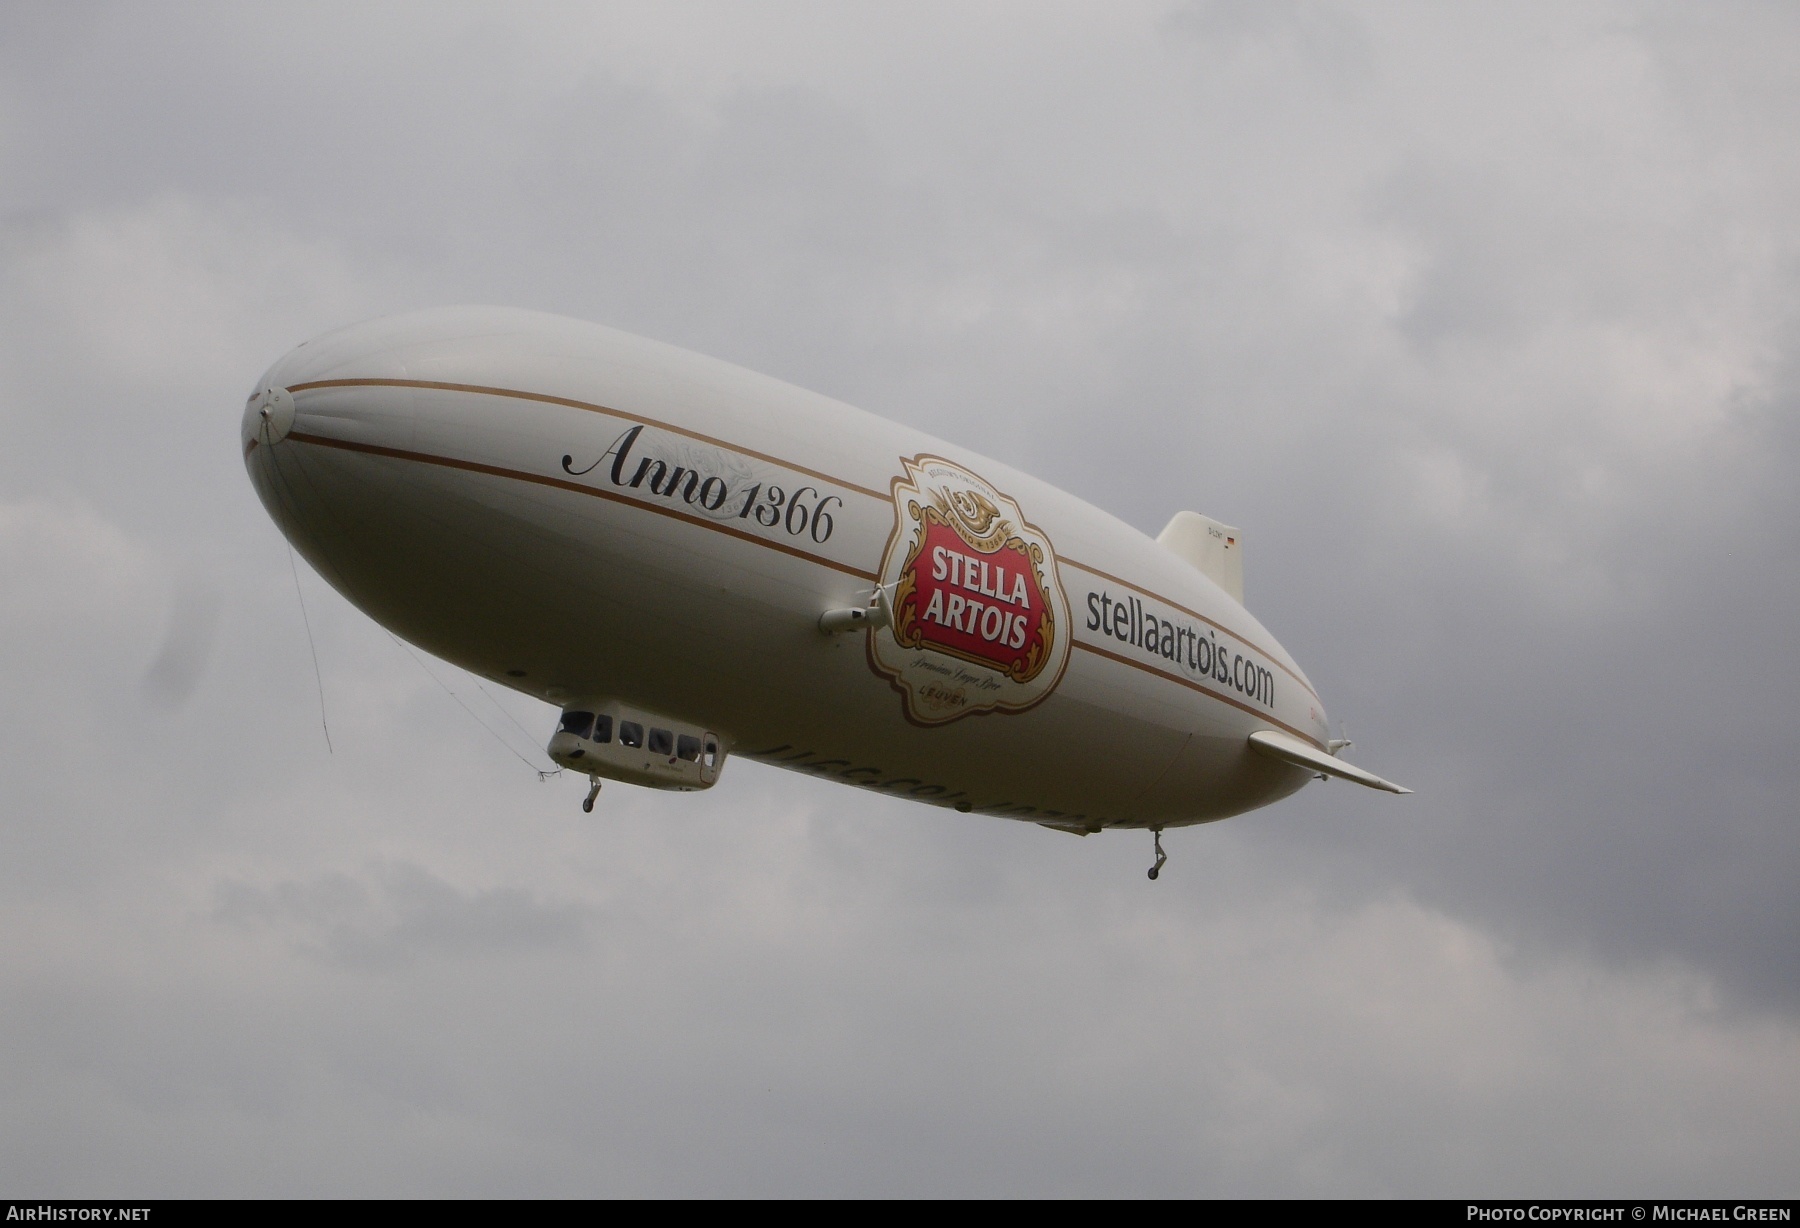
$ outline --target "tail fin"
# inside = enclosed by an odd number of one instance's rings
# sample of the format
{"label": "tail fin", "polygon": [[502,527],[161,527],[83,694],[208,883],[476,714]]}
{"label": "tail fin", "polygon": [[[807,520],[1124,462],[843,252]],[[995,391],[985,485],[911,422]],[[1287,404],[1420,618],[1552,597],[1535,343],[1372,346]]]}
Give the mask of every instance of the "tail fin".
{"label": "tail fin", "polygon": [[1156,539],[1158,544],[1186,561],[1213,580],[1239,603],[1243,604],[1242,553],[1242,535],[1238,529],[1192,511],[1181,511],[1176,514]]}
{"label": "tail fin", "polygon": [[1316,749],[1293,737],[1273,730],[1263,730],[1249,734],[1248,741],[1254,751],[1305,769],[1349,780],[1367,787],[1399,794],[1409,794],[1413,791]]}

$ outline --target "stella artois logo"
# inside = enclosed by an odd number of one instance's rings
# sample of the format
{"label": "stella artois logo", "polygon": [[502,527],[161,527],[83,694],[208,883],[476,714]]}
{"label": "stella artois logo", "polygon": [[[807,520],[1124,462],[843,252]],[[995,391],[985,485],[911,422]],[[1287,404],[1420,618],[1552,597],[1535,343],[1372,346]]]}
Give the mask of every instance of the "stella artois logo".
{"label": "stella artois logo", "polygon": [[1045,535],[1027,522],[1017,503],[974,473],[940,458],[921,456],[905,462],[906,475],[893,481],[896,524],[883,559],[879,581],[891,593],[891,625],[872,632],[869,643],[871,665],[902,693],[908,718],[932,726],[984,711],[1020,712],[1043,700],[1059,681],[1069,655],[1070,619],[1051,544]]}

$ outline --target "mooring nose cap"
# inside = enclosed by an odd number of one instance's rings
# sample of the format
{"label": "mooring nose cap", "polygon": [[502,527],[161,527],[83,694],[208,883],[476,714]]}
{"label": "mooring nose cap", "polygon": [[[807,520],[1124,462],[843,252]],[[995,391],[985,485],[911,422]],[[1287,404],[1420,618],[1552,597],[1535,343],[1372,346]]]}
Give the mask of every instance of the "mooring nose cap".
{"label": "mooring nose cap", "polygon": [[279,442],[287,436],[293,425],[295,410],[292,397],[287,389],[276,386],[266,386],[251,397],[247,405],[245,417],[246,437],[266,446]]}

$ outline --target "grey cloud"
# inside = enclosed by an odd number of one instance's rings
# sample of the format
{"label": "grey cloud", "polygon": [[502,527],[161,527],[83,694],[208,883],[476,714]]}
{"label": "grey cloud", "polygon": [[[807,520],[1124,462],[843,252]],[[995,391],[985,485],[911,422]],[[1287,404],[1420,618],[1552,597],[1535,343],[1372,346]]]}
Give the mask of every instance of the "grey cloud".
{"label": "grey cloud", "polygon": [[179,585],[163,641],[142,679],[143,688],[153,701],[164,706],[179,706],[191,696],[213,648],[221,604],[218,594],[203,581],[189,580]]}
{"label": "grey cloud", "polygon": [[1162,21],[1162,28],[1178,38],[1196,42],[1242,58],[1260,51],[1292,49],[1307,72],[1324,75],[1339,88],[1368,81],[1374,69],[1375,53],[1367,28],[1353,13],[1328,6],[1293,2],[1255,3],[1248,0],[1195,0],[1172,7]]}
{"label": "grey cloud", "polygon": [[458,958],[582,946],[593,920],[593,909],[579,903],[544,901],[521,886],[462,890],[416,865],[400,862],[376,866],[364,879],[333,872],[306,882],[287,880],[266,888],[231,879],[215,886],[212,916],[218,923],[240,929],[285,931],[298,945],[346,967],[378,971],[403,967],[424,955]]}

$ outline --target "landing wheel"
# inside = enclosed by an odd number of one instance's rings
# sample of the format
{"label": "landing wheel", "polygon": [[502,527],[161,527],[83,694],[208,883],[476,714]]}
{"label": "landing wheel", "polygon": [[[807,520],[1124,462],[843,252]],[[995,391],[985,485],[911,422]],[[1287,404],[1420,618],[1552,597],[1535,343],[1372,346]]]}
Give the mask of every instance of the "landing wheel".
{"label": "landing wheel", "polygon": [[598,776],[590,776],[591,787],[582,804],[583,812],[592,813],[596,800],[601,788],[601,783]]}
{"label": "landing wheel", "polygon": [[1147,877],[1153,881],[1157,880],[1161,869],[1167,859],[1160,842],[1161,828],[1154,829],[1155,864],[1147,871]]}

